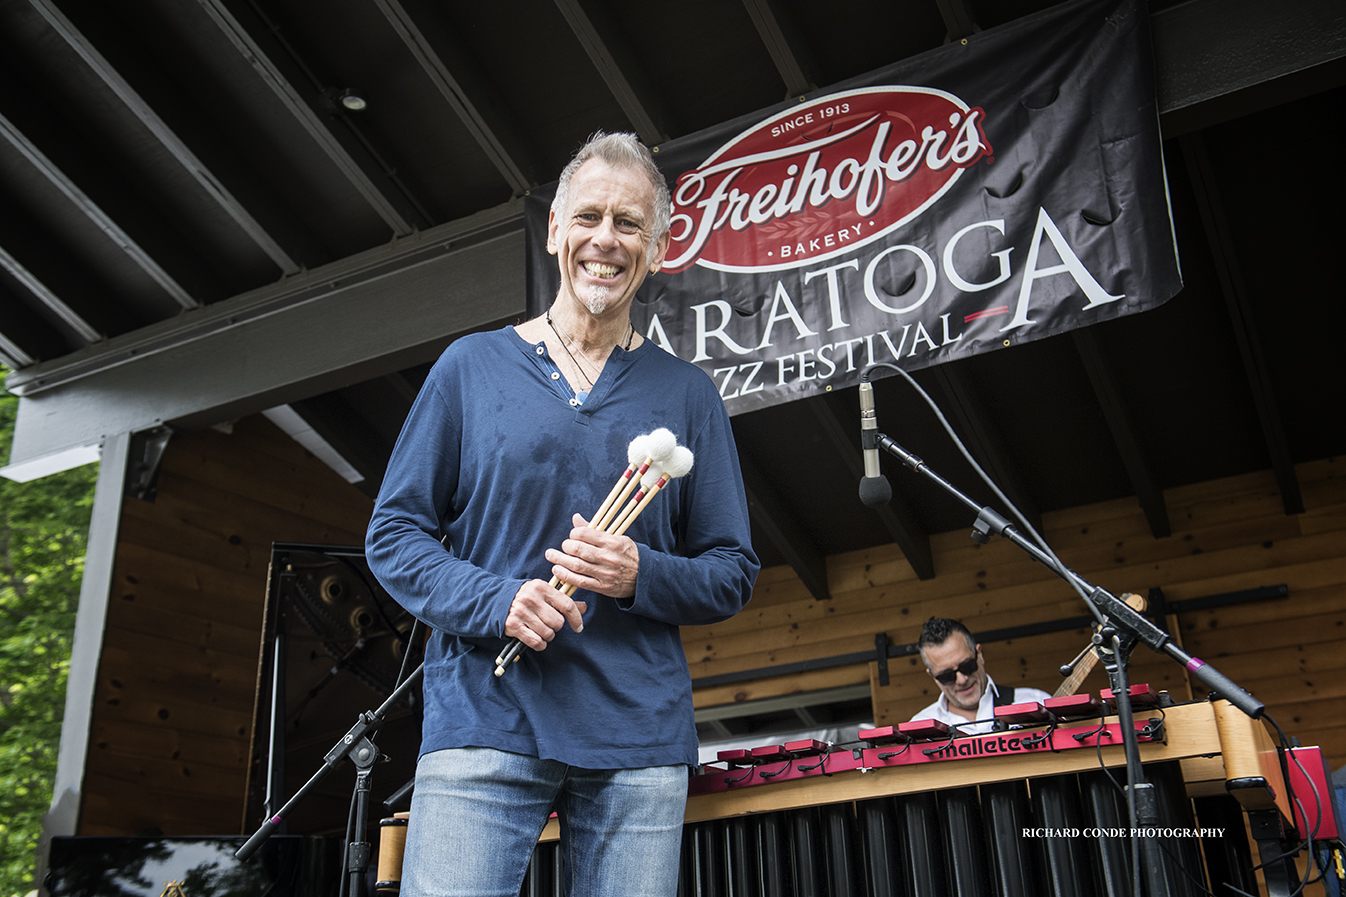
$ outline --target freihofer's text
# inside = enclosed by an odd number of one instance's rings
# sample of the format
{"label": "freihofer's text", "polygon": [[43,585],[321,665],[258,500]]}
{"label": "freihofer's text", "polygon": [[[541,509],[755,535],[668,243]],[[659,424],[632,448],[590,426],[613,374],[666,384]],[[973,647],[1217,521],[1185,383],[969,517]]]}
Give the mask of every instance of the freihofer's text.
{"label": "freihofer's text", "polygon": [[[761,185],[755,192],[741,191],[733,182],[751,166],[752,158],[728,158],[683,174],[671,197],[674,212],[671,219],[673,247],[665,264],[674,271],[698,258],[714,233],[727,226],[736,232],[835,203],[848,204],[859,219],[876,215],[888,194],[888,184],[904,182],[923,166],[936,173],[952,166],[961,170],[990,149],[980,128],[984,110],[977,109],[952,111],[946,127],[924,126],[919,143],[913,139],[900,140],[889,150],[888,143],[892,124],[876,114],[856,126],[804,145],[808,153],[801,170],[797,163],[787,166],[782,180]],[[863,162],[859,156],[840,158],[829,171],[823,161],[823,148],[865,130],[876,123],[873,139]],[[827,107],[849,111],[848,103]]]}

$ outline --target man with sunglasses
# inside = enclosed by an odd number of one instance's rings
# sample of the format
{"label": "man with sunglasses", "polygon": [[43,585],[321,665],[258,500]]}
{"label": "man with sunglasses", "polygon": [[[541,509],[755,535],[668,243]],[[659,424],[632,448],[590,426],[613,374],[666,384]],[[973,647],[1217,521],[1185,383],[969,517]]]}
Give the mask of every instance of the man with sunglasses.
{"label": "man with sunglasses", "polygon": [[[968,629],[959,621],[933,617],[924,624],[918,645],[927,672],[939,685],[941,693],[939,699],[913,716],[913,720],[935,719],[950,725],[958,725],[962,734],[977,734],[991,731],[995,706],[1046,700],[1051,694],[1039,689],[1021,688],[998,690],[986,671],[982,650]],[[973,720],[986,722],[969,725]]]}

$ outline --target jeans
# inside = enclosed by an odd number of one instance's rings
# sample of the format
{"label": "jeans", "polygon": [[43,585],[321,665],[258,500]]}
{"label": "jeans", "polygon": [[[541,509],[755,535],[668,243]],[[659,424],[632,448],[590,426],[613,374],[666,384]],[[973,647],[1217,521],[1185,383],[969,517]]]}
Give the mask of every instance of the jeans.
{"label": "jeans", "polygon": [[648,897],[676,894],[682,826],[687,792],[687,768],[682,765],[637,769],[589,770],[488,748],[469,747],[430,752],[419,759],[405,849],[401,890],[402,897],[516,897],[538,837],[553,808],[559,817],[566,894],[570,897]]}

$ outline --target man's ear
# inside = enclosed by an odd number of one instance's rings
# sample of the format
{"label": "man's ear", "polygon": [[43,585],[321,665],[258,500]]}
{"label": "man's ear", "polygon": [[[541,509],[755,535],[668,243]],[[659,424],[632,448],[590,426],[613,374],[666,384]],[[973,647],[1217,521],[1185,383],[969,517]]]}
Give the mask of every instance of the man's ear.
{"label": "man's ear", "polygon": [[546,249],[549,254],[557,255],[558,250],[558,245],[557,241],[558,231],[558,225],[555,210],[550,210],[548,219]]}
{"label": "man's ear", "polygon": [[663,262],[671,242],[671,232],[665,232],[661,237],[657,238],[653,251],[649,253],[648,259],[649,267],[651,273],[657,273]]}

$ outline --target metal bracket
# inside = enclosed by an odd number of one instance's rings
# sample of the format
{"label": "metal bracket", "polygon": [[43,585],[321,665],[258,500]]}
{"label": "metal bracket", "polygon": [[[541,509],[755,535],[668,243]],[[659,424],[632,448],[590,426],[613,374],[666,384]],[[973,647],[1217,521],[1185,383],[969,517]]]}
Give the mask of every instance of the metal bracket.
{"label": "metal bracket", "polygon": [[1151,587],[1148,591],[1148,598],[1147,602],[1148,614],[1158,627],[1168,633],[1168,616],[1171,611],[1167,600],[1161,587]]}
{"label": "metal bracket", "polygon": [[1283,821],[1278,810],[1248,811],[1247,816],[1251,833],[1263,863],[1262,869],[1268,895],[1272,897],[1287,897],[1298,890],[1298,872],[1294,858],[1299,852],[1296,845],[1286,841],[1286,833]]}
{"label": "metal bracket", "polygon": [[173,433],[172,427],[162,425],[132,434],[130,443],[125,495],[153,503],[157,494],[157,478],[164,453]]}
{"label": "metal bracket", "polygon": [[881,632],[875,635],[876,660],[878,667],[878,680],[881,687],[889,686],[888,652],[889,640],[885,632]]}

